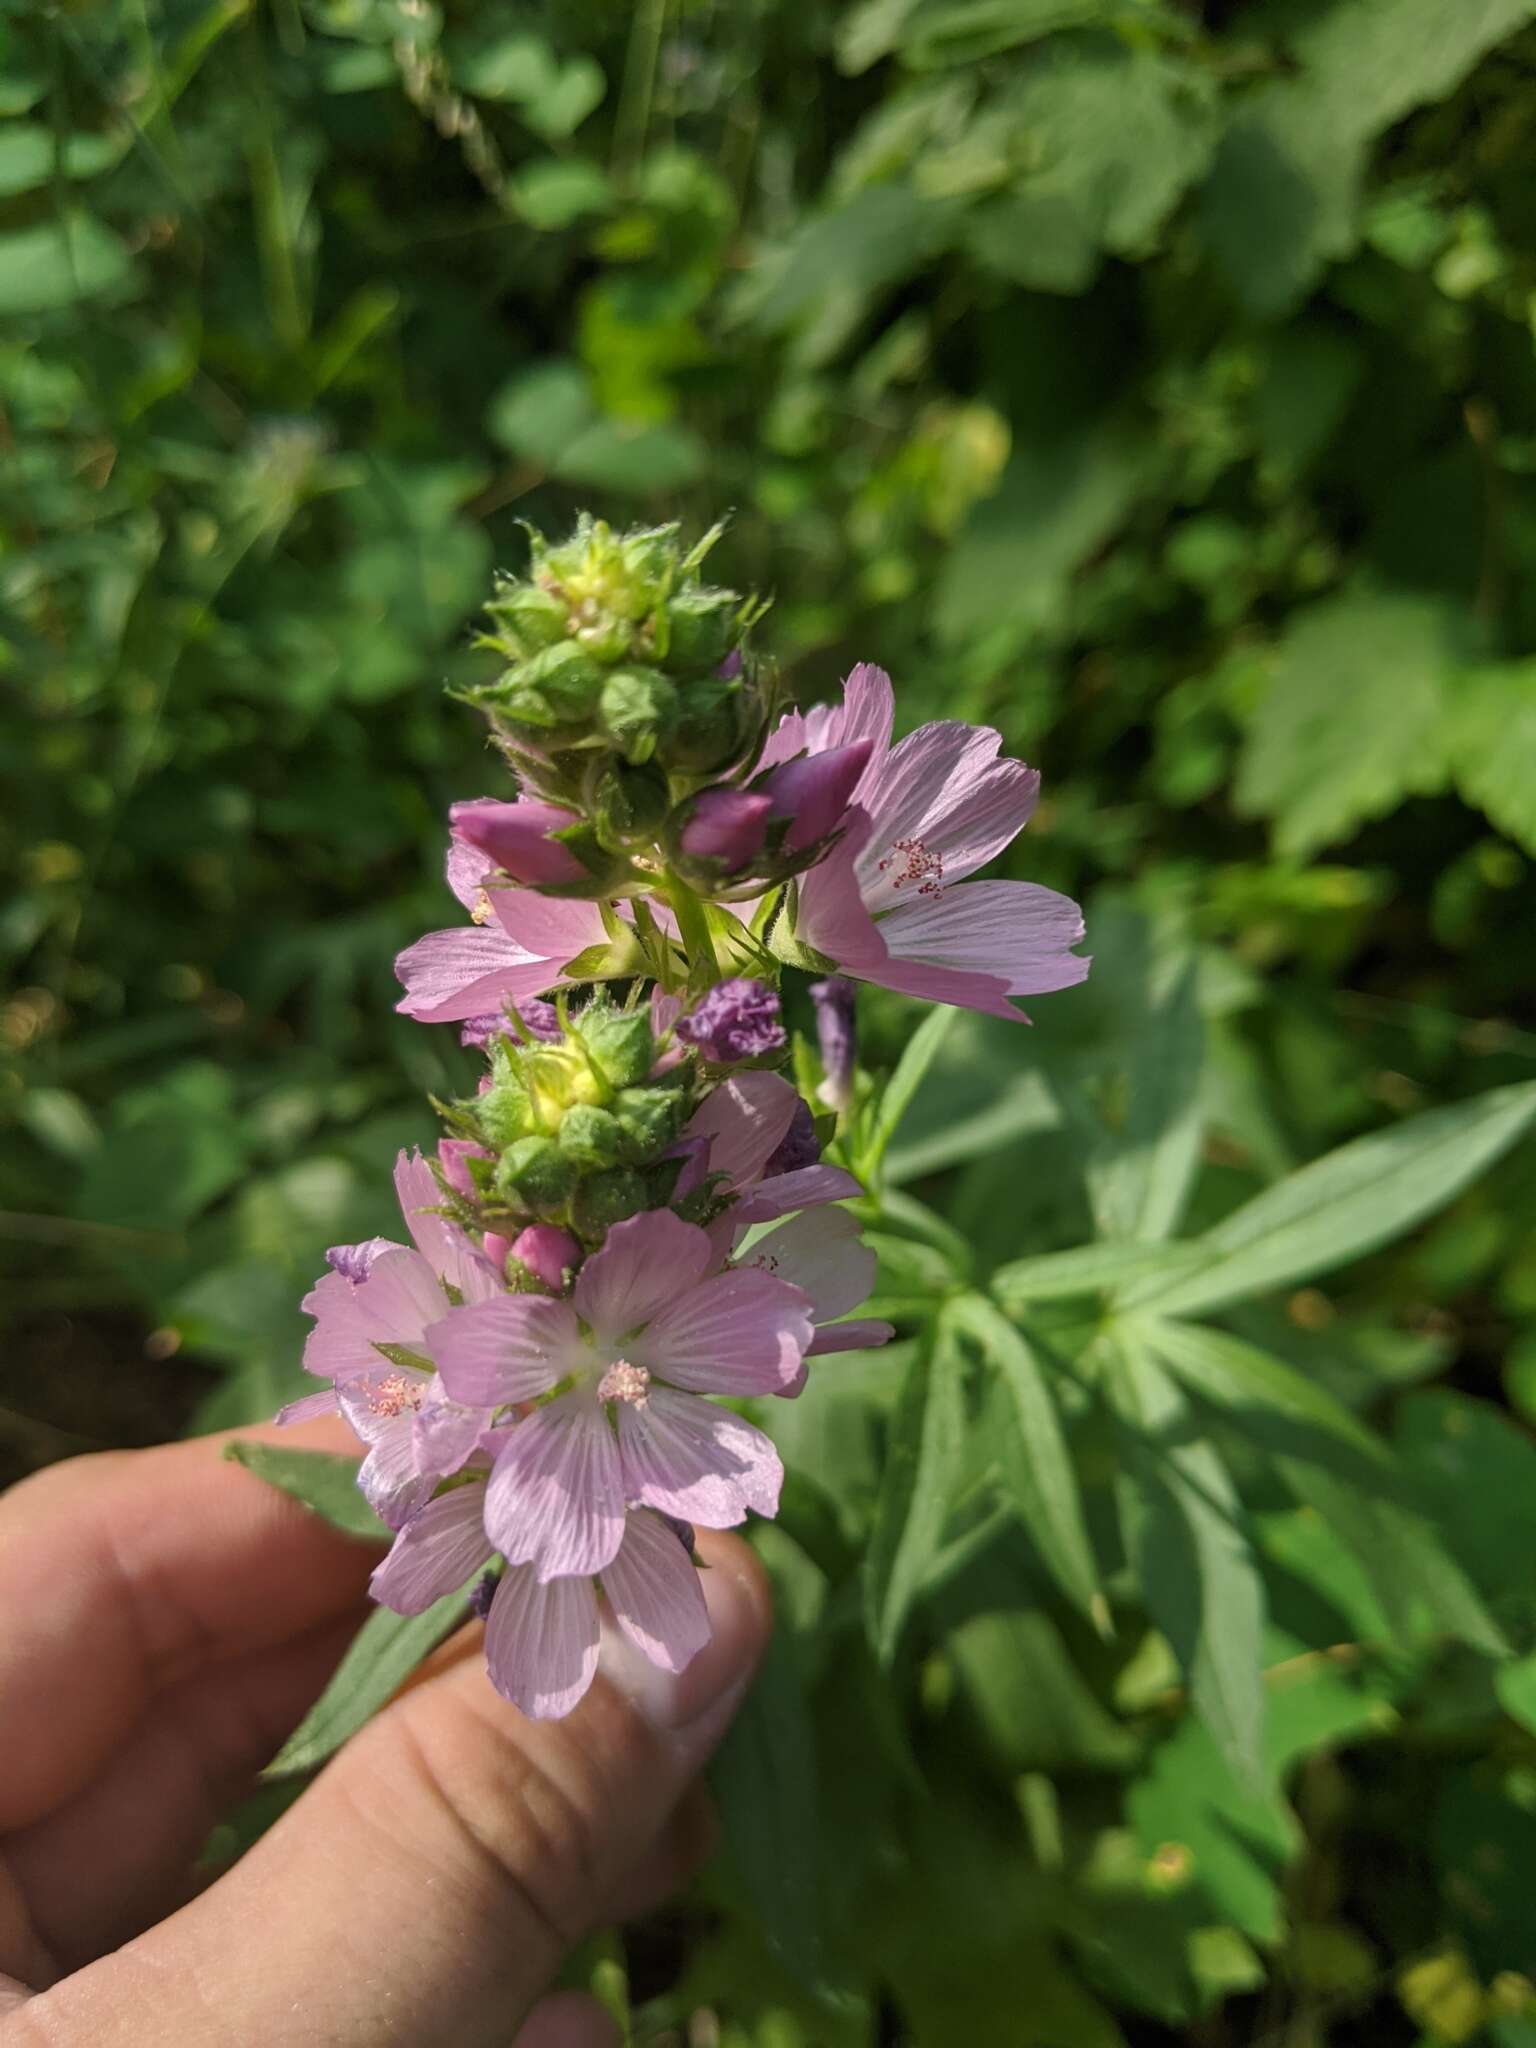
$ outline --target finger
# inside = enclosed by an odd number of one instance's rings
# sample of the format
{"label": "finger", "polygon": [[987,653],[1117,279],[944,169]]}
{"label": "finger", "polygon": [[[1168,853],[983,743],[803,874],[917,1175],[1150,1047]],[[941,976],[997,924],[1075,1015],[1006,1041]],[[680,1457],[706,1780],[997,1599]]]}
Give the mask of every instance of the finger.
{"label": "finger", "polygon": [[355,1607],[377,1554],[369,1545],[342,1536],[288,1496],[222,1455],[232,1434],[310,1448],[342,1448],[351,1438],[339,1424],[323,1423],[293,1430],[230,1433],[140,1452],[108,1453],[69,1461],[19,1484],[0,1503],[0,1728],[0,1831],[26,1825],[78,1791],[98,1772],[112,1747],[138,1723],[152,1694],[200,1665],[290,1640]]}
{"label": "finger", "polygon": [[516,2035],[513,2048],[622,2048],[622,2031],[598,2001],[584,1993],[561,1992],[540,2000]]}
{"label": "finger", "polygon": [[770,1599],[761,1569],[739,1538],[703,1538],[713,1639],[679,1677],[667,1677],[610,1636],[598,1681],[565,1722],[528,1722],[492,1693],[477,1655],[464,1655],[399,1699],[346,1747],[304,1796],[222,1881],[159,1928],[45,1993],[19,2016],[17,2040],[116,2048],[161,2038],[187,2048],[250,2040],[271,2048],[371,2048],[386,2038],[393,2048],[501,2048],[626,1871],[635,1866],[727,1727],[767,1638]]}
{"label": "finger", "polygon": [[712,1799],[702,1782],[691,1786],[636,1866],[624,1874],[595,1917],[603,1924],[618,1924],[640,1919],[658,1910],[686,1886],[713,1854],[718,1844],[718,1822]]}
{"label": "finger", "polygon": [[[287,1645],[217,1665],[161,1692],[90,1783],[60,1808],[5,1841],[6,1860],[28,1899],[32,1925],[60,1966],[34,1985],[93,1960],[176,1909],[194,1890],[194,1867],[212,1829],[228,1812],[320,1693],[364,1615],[362,1608]],[[20,1961],[12,1965],[0,1936],[0,1968],[28,1975]]]}

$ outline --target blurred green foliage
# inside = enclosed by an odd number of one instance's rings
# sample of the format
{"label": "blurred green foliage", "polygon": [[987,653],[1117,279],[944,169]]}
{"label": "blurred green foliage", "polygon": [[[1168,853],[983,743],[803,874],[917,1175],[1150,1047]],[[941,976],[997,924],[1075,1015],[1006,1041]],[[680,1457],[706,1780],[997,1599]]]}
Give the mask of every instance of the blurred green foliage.
{"label": "blurred green foliage", "polygon": [[[75,1447],[267,1413],[294,1387],[302,1294],[326,1245],[386,1226],[389,1159],[470,1072],[452,1037],[393,1017],[392,953],[453,909],[438,877],[445,802],[499,787],[472,720],[444,705],[493,566],[522,561],[518,518],[733,516],[719,573],[775,596],[766,634],[805,699],[864,657],[894,671],[904,716],[990,719],[1047,780],[1014,869],[1083,896],[1097,971],[1023,1030],[959,1020],[891,1140],[876,1231],[903,1349],[830,1365],[778,1429],[798,1475],[782,1525],[762,1535],[786,1622],[749,1728],[726,1764],[729,1861],[710,1898],[595,1965],[644,2040],[799,2045],[1536,2043],[1536,1600],[1536,1165],[1517,1147],[1429,1221],[1438,1151],[1376,1233],[1207,1300],[1160,1240],[1198,1238],[1318,1154],[1434,1110],[1531,1078],[1536,828],[1536,34],[1529,0],[564,0],[124,0],[0,13],[0,387],[4,490],[0,1248],[11,1315],[0,1432],[10,1471]],[[1399,1494],[1316,1448],[1356,1414],[1384,1426]],[[1077,1294],[1043,1260],[1095,1233],[1134,1250]],[[1185,1310],[1128,1318],[1139,1243]],[[914,1020],[895,1000],[868,1008],[874,1064],[894,1064]]]}

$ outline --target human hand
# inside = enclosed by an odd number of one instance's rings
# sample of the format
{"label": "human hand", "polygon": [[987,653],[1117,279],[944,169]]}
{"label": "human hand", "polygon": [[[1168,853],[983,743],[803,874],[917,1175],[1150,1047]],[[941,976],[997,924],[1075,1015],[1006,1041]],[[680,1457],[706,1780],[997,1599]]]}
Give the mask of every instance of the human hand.
{"label": "human hand", "polygon": [[[748,1548],[730,1536],[700,1534],[714,1638],[680,1677],[668,1677],[606,1632],[598,1683],[566,1721],[528,1722],[490,1689],[473,1624],[450,1641],[232,1869],[201,1891],[193,1867],[208,1833],[316,1697],[366,1610],[365,1585],[377,1556],[223,1457],[224,1436],[73,1460],[23,1481],[0,1504],[0,2043],[5,2048],[317,2048],[609,2048],[617,2034],[595,2001],[566,1993],[540,1999],[566,1950],[588,1930],[656,1904],[697,1866],[709,1843],[708,1807],[696,1777],[740,1702],[771,1625],[766,1583]],[[345,1432],[328,1422],[281,1433],[284,1444],[339,1449]]]}

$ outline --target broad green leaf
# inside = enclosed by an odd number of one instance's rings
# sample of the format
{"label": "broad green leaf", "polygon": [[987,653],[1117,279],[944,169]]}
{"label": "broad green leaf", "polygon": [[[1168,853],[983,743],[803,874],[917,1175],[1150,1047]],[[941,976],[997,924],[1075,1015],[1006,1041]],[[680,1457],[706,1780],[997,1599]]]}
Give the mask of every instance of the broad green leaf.
{"label": "broad green leaf", "polygon": [[959,1013],[948,1005],[932,1007],[911,1036],[880,1097],[874,1127],[861,1158],[858,1177],[868,1185],[877,1181],[886,1150]]}
{"label": "broad green leaf", "polygon": [[720,1817],[726,1852],[772,1951],[786,1970],[810,1990],[819,1986],[822,1918],[819,1890],[820,1857],[814,1732],[793,1642],[782,1629],[776,1631],[749,1691],[710,1769],[709,1779]]}
{"label": "broad green leaf", "polygon": [[1102,1114],[1087,1169],[1089,1195],[1100,1235],[1113,1239],[1163,1240],[1177,1227],[1198,1162],[1202,1133],[1200,1083],[1203,1060],[1203,1025],[1199,1008],[1195,962],[1191,958],[1164,972],[1143,1025],[1131,1036],[1129,1060],[1124,1074],[1125,1100],[1116,1104],[1118,1120],[1111,1124]]}
{"label": "broad green leaf", "polygon": [[345,1455],[285,1448],[238,1437],[227,1444],[224,1455],[297,1500],[334,1527],[347,1535],[383,1543],[390,1541],[390,1532],[378,1518],[357,1486],[359,1459]]}
{"label": "broad green leaf", "polygon": [[947,206],[921,198],[907,185],[885,183],[858,193],[848,204],[805,222],[782,250],[765,254],[737,294],[735,309],[761,331],[772,333],[791,325],[810,312],[823,313],[829,300],[844,302],[857,311],[871,295],[924,266],[947,238],[953,211]]}
{"label": "broad green leaf", "polygon": [[1121,1485],[1127,1548],[1144,1606],[1170,1643],[1189,1686],[1191,1702],[1237,1776],[1257,1783],[1262,1769],[1265,1709],[1261,1666],[1265,1607],[1263,1586],[1244,1530],[1241,1505],[1229,1473],[1211,1445],[1198,1437],[1186,1404],[1149,1351],[1133,1340],[1121,1346],[1118,1366],[1109,1383],[1112,1397],[1126,1423],[1127,1462]]}
{"label": "broad green leaf", "polygon": [[894,1660],[910,1612],[939,1553],[961,1450],[964,1425],[961,1353],[942,1319],[928,1340],[915,1348],[891,1419],[884,1472],[864,1567],[864,1615],[870,1641],[883,1664]]}
{"label": "broad green leaf", "polygon": [[1076,1473],[1052,1388],[1027,1338],[983,1296],[972,1294],[954,1300],[948,1311],[958,1326],[973,1336],[1005,1385],[1016,1432],[997,1445],[997,1462],[1003,1488],[1063,1591],[1086,1614],[1092,1613],[1099,1585]]}
{"label": "broad green leaf", "polygon": [[1448,709],[1446,742],[1457,788],[1467,801],[1482,809],[1492,824],[1536,857],[1536,788],[1527,769],[1536,755],[1536,663],[1524,662],[1477,670],[1457,679]]}
{"label": "broad green leaf", "polygon": [[1015,1261],[995,1271],[991,1286],[1005,1305],[1065,1299],[1094,1293],[1113,1294],[1144,1281],[1185,1276],[1206,1266],[1207,1256],[1196,1244],[1184,1243],[1101,1242],[1062,1252],[1041,1254]]}
{"label": "broad green leaf", "polygon": [[1495,1678],[1495,1688],[1503,1709],[1529,1733],[1536,1734],[1536,1653],[1502,1665]]}
{"label": "broad green leaf", "polygon": [[1286,1449],[1305,1457],[1313,1445],[1324,1462],[1343,1465],[1345,1472],[1388,1474],[1393,1464],[1388,1449],[1325,1388],[1272,1355],[1224,1331],[1185,1322],[1148,1319],[1139,1326],[1145,1341],[1184,1388],[1228,1414],[1239,1428],[1247,1428],[1268,1447]]}
{"label": "broad green leaf", "polygon": [[1394,1417],[1394,1433],[1400,1456],[1417,1485],[1437,1533],[1496,1612],[1522,1633],[1536,1623],[1536,1449],[1528,1432],[1492,1402],[1474,1399],[1449,1388],[1432,1388],[1412,1395],[1400,1403]]}
{"label": "broad green leaf", "polygon": [[359,1631],[324,1692],[262,1775],[275,1779],[309,1771],[319,1766],[390,1700],[417,1667],[467,1616],[467,1599],[475,1583],[473,1579],[417,1616],[406,1617],[379,1606]]}
{"label": "broad green leaf", "polygon": [[77,213],[44,218],[35,224],[0,235],[0,317],[56,311],[113,289],[131,276],[132,264],[127,250],[119,238],[89,215]]}
{"label": "broad green leaf", "polygon": [[1459,1565],[1446,1552],[1432,1521],[1421,1511],[1378,1495],[1310,1461],[1282,1457],[1277,1468],[1299,1501],[1319,1513],[1357,1561],[1396,1633],[1408,1642],[1420,1639],[1428,1625],[1494,1658],[1506,1655],[1509,1646]]}
{"label": "broad green leaf", "polygon": [[1240,811],[1271,820],[1278,852],[1303,856],[1347,836],[1360,824],[1397,806],[1407,794],[1438,790],[1447,778],[1439,730],[1465,635],[1465,617],[1441,598],[1353,589],[1296,613],[1280,646],[1269,687],[1248,730],[1235,793]]}
{"label": "broad green leaf", "polygon": [[1138,1287],[1132,1297],[1138,1305],[1155,1304],[1160,1314],[1203,1314],[1329,1271],[1400,1235],[1445,1204],[1503,1154],[1536,1121],[1536,1082],[1500,1088],[1415,1116],[1385,1130],[1354,1141],[1297,1171],[1235,1212],[1195,1242],[1210,1255],[1210,1265],[1188,1278]]}
{"label": "broad green leaf", "polygon": [[64,136],[61,149],[53,131],[42,123],[16,122],[0,130],[0,196],[7,196],[52,182],[56,175],[66,179],[88,179],[120,158],[127,142],[101,133],[79,132]]}

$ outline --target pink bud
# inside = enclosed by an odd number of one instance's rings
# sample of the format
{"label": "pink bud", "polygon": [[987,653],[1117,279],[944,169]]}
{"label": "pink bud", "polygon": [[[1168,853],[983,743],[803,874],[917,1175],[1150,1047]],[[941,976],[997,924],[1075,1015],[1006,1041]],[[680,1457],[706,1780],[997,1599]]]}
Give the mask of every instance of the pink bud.
{"label": "pink bud", "polygon": [[563,1292],[565,1272],[580,1264],[582,1248],[572,1234],[554,1225],[536,1224],[525,1228],[510,1245],[510,1253],[537,1279],[554,1294]]}
{"label": "pink bud", "polygon": [[784,842],[786,852],[802,851],[838,827],[870,757],[872,741],[862,739],[843,746],[787,762],[770,772],[762,784],[771,799],[773,817],[793,819]]}
{"label": "pink bud", "polygon": [[488,798],[452,804],[449,815],[451,830],[458,840],[484,854],[514,880],[533,887],[586,880],[588,872],[568,849],[548,836],[581,822],[575,814],[560,807],[537,801],[500,802]]}
{"label": "pink bud", "polygon": [[491,1158],[485,1148],[470,1140],[457,1138],[443,1138],[438,1145],[438,1161],[449,1187],[473,1201],[478,1191],[466,1163],[470,1157]]}
{"label": "pink bud", "polygon": [[695,798],[687,824],[683,828],[679,841],[680,849],[690,857],[721,861],[726,873],[732,873],[749,863],[763,846],[772,802],[770,796],[727,788],[708,789]]}

